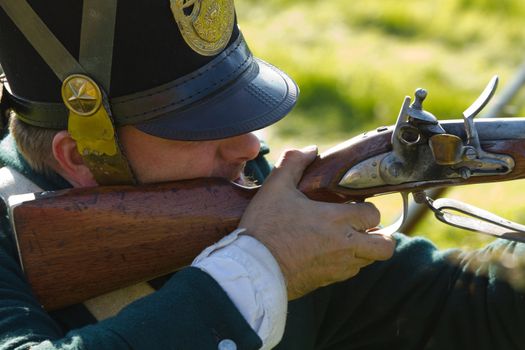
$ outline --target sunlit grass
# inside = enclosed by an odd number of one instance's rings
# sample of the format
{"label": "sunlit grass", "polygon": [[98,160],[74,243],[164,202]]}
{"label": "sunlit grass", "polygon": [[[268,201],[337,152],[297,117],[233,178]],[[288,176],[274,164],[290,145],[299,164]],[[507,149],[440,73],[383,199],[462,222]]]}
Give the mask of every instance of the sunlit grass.
{"label": "sunlit grass", "polygon": [[[264,135],[273,147],[274,159],[285,147],[318,144],[323,150],[363,131],[394,123],[404,95],[412,95],[416,87],[425,87],[430,92],[424,107],[440,118],[460,118],[462,111],[472,103],[493,74],[499,74],[503,86],[510,81],[514,72],[524,59],[525,31],[522,24],[525,13],[525,2],[518,0],[443,0],[439,1],[393,0],[375,0],[359,1],[337,0],[326,1],[316,0],[237,0],[237,5],[241,27],[254,54],[281,68],[292,76],[301,87],[301,99],[293,112]],[[525,219],[525,211],[519,200],[522,182],[508,185],[493,184],[480,188],[475,186],[456,189],[450,194],[513,219]],[[485,242],[484,236],[447,227],[431,219],[427,219],[414,231],[426,234],[443,247],[458,246],[476,247]],[[398,205],[386,204],[388,208],[383,210],[384,216],[394,216]],[[523,115],[523,105],[515,104],[511,112]]]}

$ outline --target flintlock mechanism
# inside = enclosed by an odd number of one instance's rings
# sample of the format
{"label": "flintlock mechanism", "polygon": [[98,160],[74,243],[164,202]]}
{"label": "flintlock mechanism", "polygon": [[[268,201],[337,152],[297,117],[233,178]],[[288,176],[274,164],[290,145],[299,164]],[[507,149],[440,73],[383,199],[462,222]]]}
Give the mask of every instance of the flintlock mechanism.
{"label": "flintlock mechanism", "polygon": [[[491,153],[482,149],[474,119],[487,104],[495,93],[499,77],[494,76],[474,103],[463,112],[464,128],[464,137],[447,131],[434,115],[423,109],[423,103],[427,95],[426,89],[416,89],[415,100],[411,105],[411,97],[405,97],[392,134],[391,141],[392,150],[362,161],[349,169],[339,182],[339,186],[351,189],[363,189],[372,187],[421,182],[431,183],[435,186],[444,185],[478,176],[500,176],[508,174],[515,168],[515,162],[510,155]],[[446,199],[431,200],[422,190],[415,190],[413,193],[416,203],[427,204],[439,220],[451,225],[481,232],[496,236],[525,242],[525,226],[514,223],[483,210],[456,200]],[[408,192],[402,192],[403,202],[403,215],[395,224],[384,229],[385,233],[396,232],[404,221],[408,205]],[[463,215],[452,214],[451,211],[461,212]]]}
{"label": "flintlock mechanism", "polygon": [[463,113],[467,140],[463,141],[459,136],[446,132],[436,117],[422,108],[423,102],[427,95],[426,89],[417,89],[415,95],[416,101],[410,106],[410,97],[406,96],[401,109],[391,139],[392,151],[378,155],[353,166],[343,177],[338,185],[355,189],[386,185],[395,185],[415,181],[437,181],[458,178],[466,179],[472,176],[482,176],[508,174],[514,167],[514,160],[509,156],[485,152],[481,147],[477,131],[473,119],[488,102],[494,93],[497,83],[497,77],[494,77],[477,100]]}

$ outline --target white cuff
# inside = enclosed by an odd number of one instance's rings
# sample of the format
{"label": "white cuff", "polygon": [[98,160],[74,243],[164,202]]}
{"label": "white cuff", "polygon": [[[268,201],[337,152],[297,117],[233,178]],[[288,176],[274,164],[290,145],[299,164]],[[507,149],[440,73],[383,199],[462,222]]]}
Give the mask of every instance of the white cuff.
{"label": "white cuff", "polygon": [[215,244],[207,248],[193,261],[192,266],[199,268],[211,275],[225,291],[246,320],[263,341],[263,349],[271,349],[279,343],[283,335],[286,321],[287,303],[287,293],[284,278],[277,262],[268,249],[252,236],[238,235],[246,230],[238,229]]}

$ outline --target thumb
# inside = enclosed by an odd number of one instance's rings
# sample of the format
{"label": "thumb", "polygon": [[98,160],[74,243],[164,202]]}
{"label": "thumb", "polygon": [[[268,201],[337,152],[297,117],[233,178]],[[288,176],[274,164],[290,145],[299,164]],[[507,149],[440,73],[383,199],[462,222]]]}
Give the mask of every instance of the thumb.
{"label": "thumb", "polygon": [[294,149],[285,151],[277,162],[269,180],[274,181],[278,179],[296,187],[302,177],[303,173],[307,166],[311,164],[315,159],[317,155],[317,146],[313,145],[300,150]]}

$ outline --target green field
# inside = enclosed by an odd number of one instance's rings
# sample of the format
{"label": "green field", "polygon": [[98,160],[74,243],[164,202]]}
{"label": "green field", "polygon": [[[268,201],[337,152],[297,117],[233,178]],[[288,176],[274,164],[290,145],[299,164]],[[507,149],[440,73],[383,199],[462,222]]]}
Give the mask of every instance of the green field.
{"label": "green field", "polygon": [[[301,87],[301,98],[295,110],[279,124],[265,131],[264,136],[273,146],[274,158],[283,149],[290,146],[302,146],[315,143],[323,150],[361,132],[382,125],[393,125],[404,95],[412,95],[416,87],[425,87],[429,92],[425,107],[439,118],[460,118],[462,111],[474,101],[492,75],[499,74],[501,86],[509,83],[517,69],[525,59],[523,19],[525,15],[525,2],[518,0],[443,0],[439,1],[389,0],[350,1],[346,0],[317,1],[312,0],[237,0],[237,5],[241,27],[254,54],[287,71]],[[519,221],[525,222],[525,209],[521,199],[521,181],[507,184],[495,184],[454,189],[449,195],[472,203]],[[426,234],[441,247],[477,247],[487,241],[484,236],[447,227],[432,219],[426,219],[415,230],[415,234]],[[385,199],[381,205],[385,217],[395,216],[398,208],[391,199]],[[514,115],[523,115],[523,98],[518,98],[506,111]]]}

